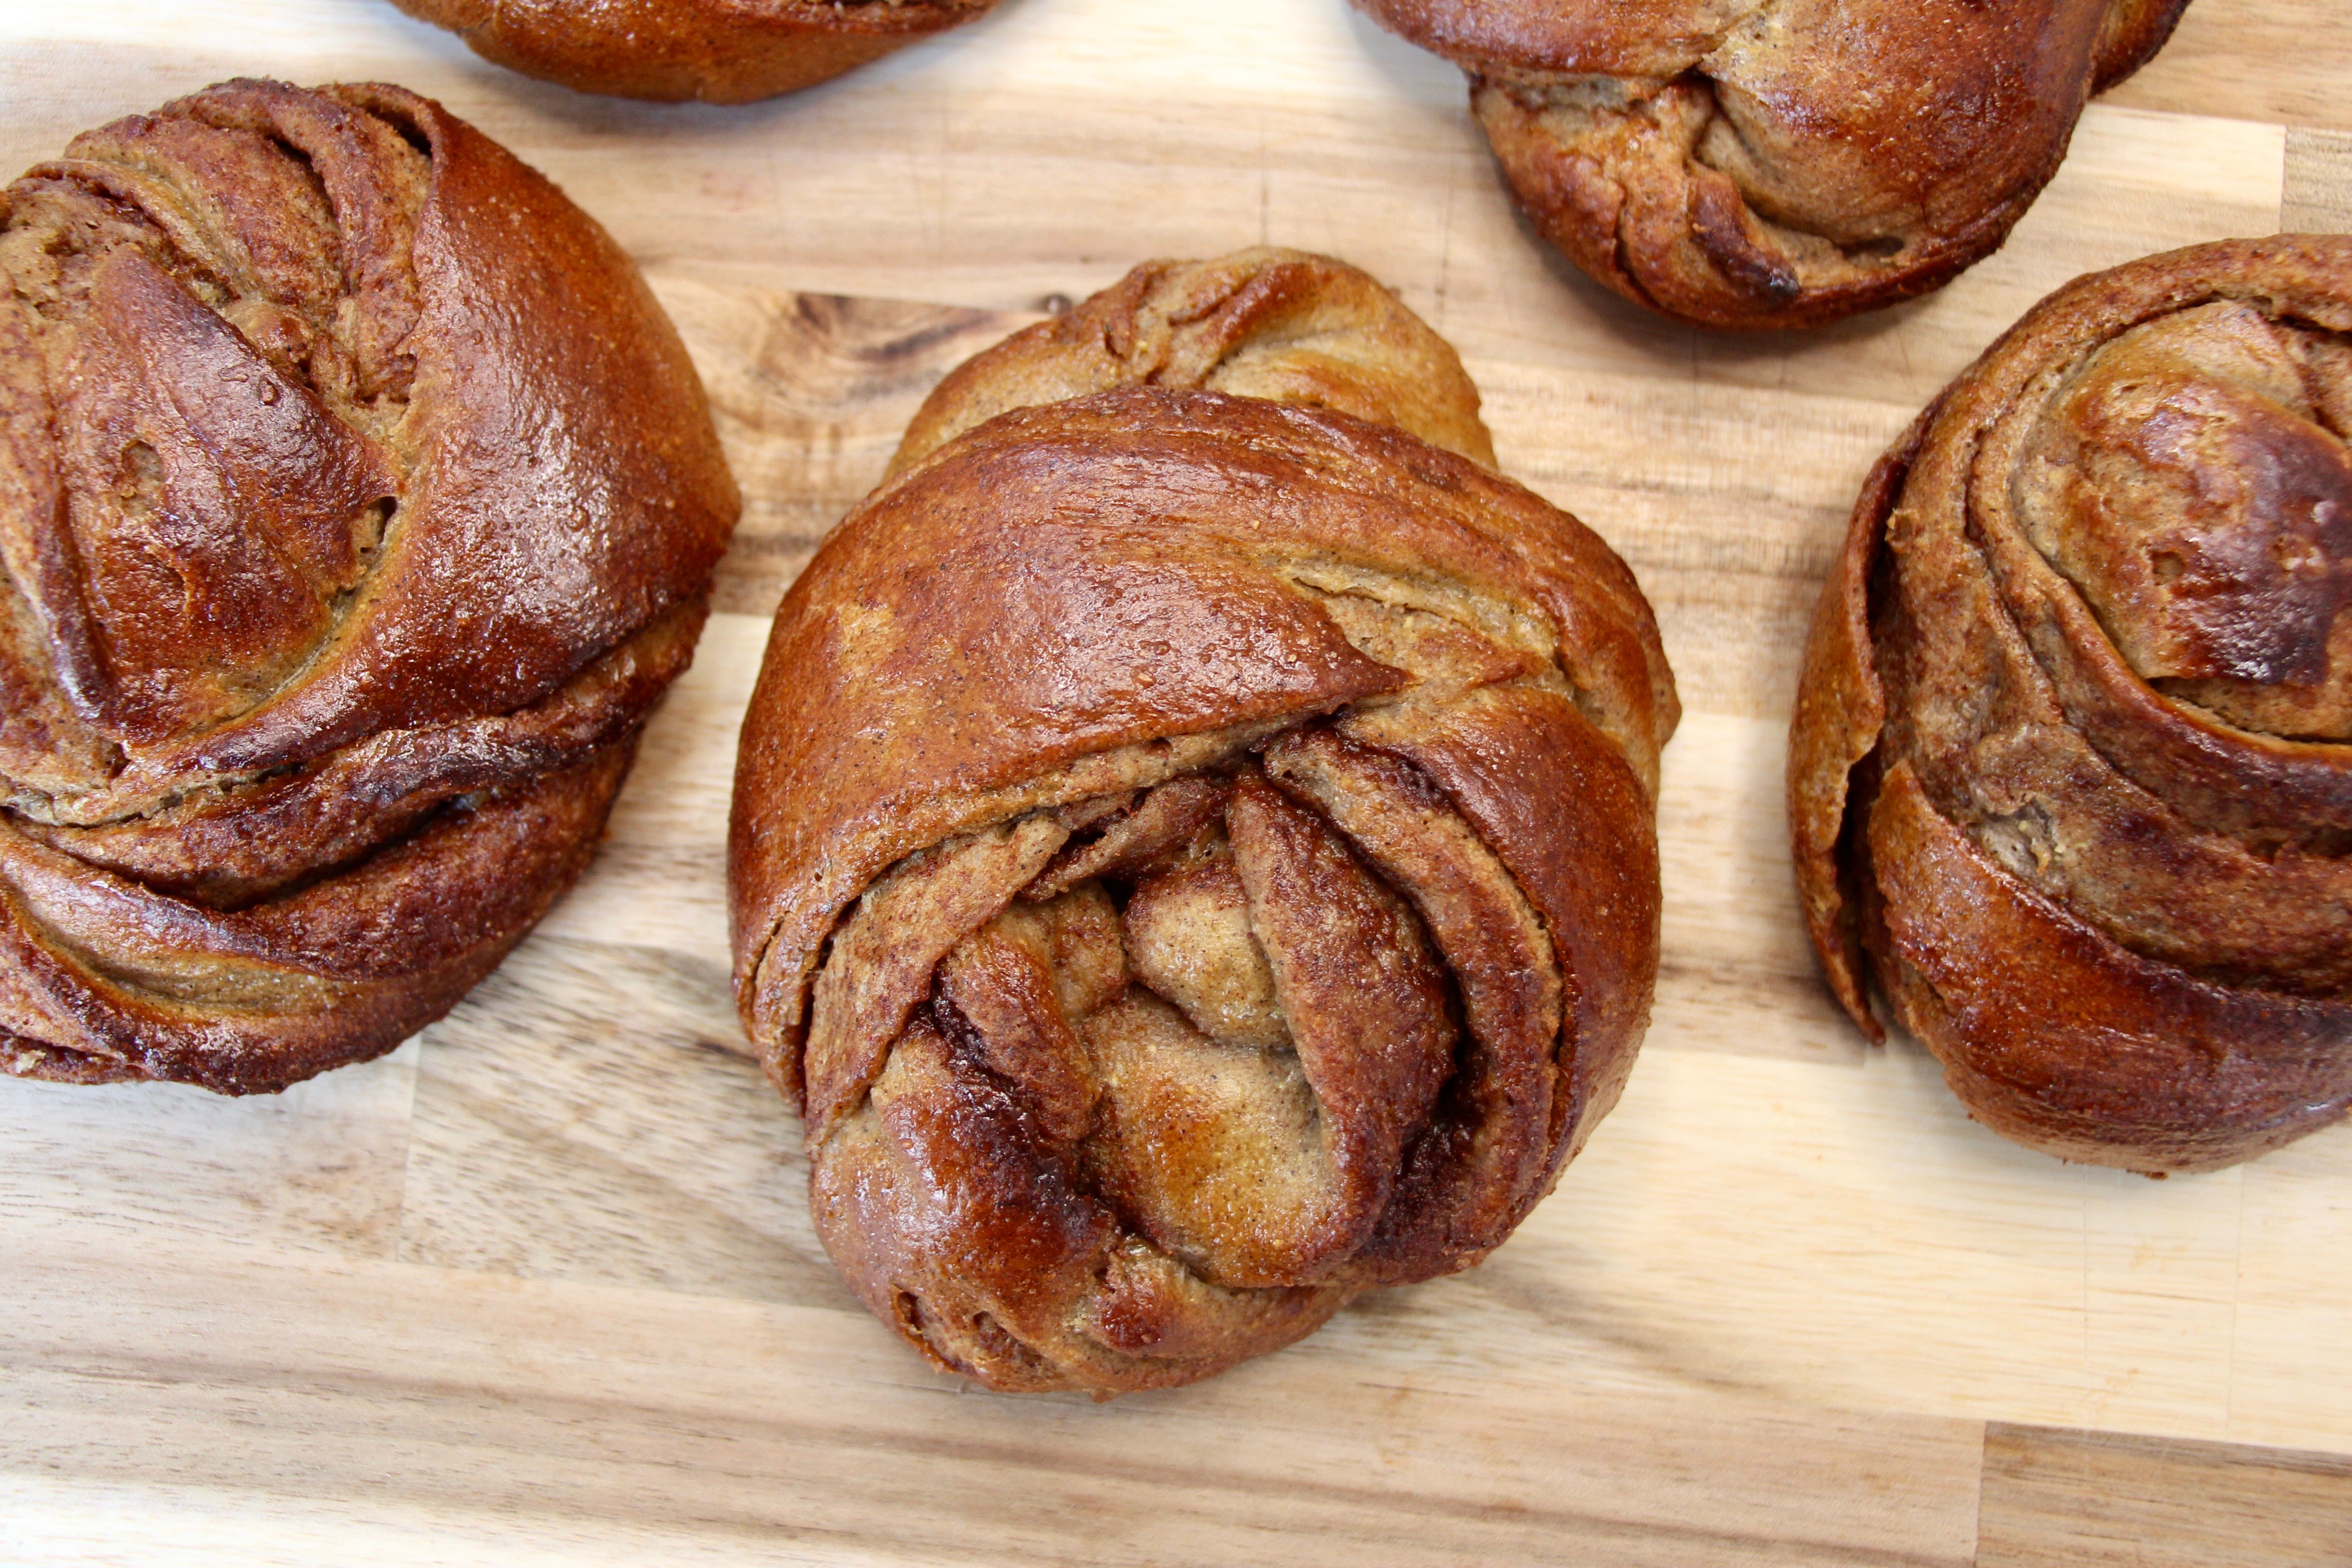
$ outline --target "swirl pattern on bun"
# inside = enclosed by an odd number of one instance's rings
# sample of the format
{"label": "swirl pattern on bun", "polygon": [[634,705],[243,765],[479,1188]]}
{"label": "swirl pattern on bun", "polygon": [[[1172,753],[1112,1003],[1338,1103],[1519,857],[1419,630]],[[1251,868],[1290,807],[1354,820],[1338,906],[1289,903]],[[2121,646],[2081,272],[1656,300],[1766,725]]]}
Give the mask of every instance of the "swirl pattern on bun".
{"label": "swirl pattern on bun", "polygon": [[393,88],[232,82],[85,134],[7,189],[0,241],[0,1064],[15,1074],[78,1080],[175,1079],[229,1093],[265,1090],[384,1051],[456,1003],[585,865],[648,708],[692,655],[714,567],[739,508],[690,362],[632,265],[556,188],[434,103]]}
{"label": "swirl pattern on bun", "polygon": [[1792,735],[1789,795],[1799,881],[1811,933],[1839,998],[1874,1037],[1864,986],[1874,979],[1895,1019],[1934,1050],[1971,1115],[2014,1140],[2072,1160],[2156,1172],[2207,1170],[2252,1157],[2337,1120],[2352,1099],[2352,238],[2285,237],[2194,247],[2078,280],[2042,303],[1941,395],[1873,475],[1815,620]]}
{"label": "swirl pattern on bun", "polygon": [[783,603],[743,731],[730,857],[739,1003],[774,1079],[804,1110],[818,1235],[863,1300],[933,1361],[1004,1389],[1129,1390],[1191,1381],[1307,1334],[1358,1291],[1465,1268],[1505,1240],[1617,1097],[1646,1022],[1657,962],[1656,765],[1677,710],[1650,611],[1624,564],[1582,525],[1493,471],[1473,389],[1444,344],[1360,273],[1322,258],[1261,250],[1208,264],[1155,263],[1064,318],[1019,335],[950,377],[915,422],[897,473],[840,525]]}

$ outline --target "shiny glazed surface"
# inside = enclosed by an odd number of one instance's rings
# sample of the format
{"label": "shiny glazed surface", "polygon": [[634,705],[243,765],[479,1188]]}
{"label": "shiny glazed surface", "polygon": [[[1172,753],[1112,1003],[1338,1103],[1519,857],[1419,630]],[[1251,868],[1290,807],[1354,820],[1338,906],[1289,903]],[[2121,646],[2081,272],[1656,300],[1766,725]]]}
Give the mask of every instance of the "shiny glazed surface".
{"label": "shiny glazed surface", "polygon": [[739,507],[689,362],[634,268],[597,227],[541,178],[435,104],[395,89],[232,82],[88,133],[7,189],[0,247],[0,560],[7,568],[0,652],[0,1060],[14,1073],[79,1080],[174,1078],[227,1092],[264,1090],[385,1050],[456,1002],[584,866],[646,710],[690,656],[713,568]]}
{"label": "shiny glazed surface", "polygon": [[2125,79],[2161,46],[2188,0],[1357,0],[1390,29],[1460,64],[1470,78],[1474,108],[1520,202],[1540,231],[1590,275],[1633,301],[1702,325],[1742,329],[1814,326],[1934,289],[1996,248],[2057,168],[2087,96]]}
{"label": "shiny glazed surface", "polygon": [[1578,522],[1494,472],[1473,389],[1447,348],[1361,273],[1320,258],[1259,250],[1205,264],[1151,263],[1064,318],[1017,335],[950,377],[911,426],[896,475],[842,522],[783,602],[745,724],[730,849],[739,1005],[772,1077],[805,1110],[818,1234],[866,1303],[935,1362],[1004,1389],[1129,1390],[1191,1381],[1307,1333],[1359,1290],[1467,1268],[1510,1234],[1618,1095],[1646,1021],[1657,963],[1656,762],[1678,711],[1649,608],[1622,563]]}
{"label": "shiny glazed surface", "polygon": [[2294,236],[2196,247],[2082,279],[2042,303],[1939,398],[1872,479],[1815,623],[1791,741],[1790,809],[1801,888],[1813,942],[1846,1008],[1874,1035],[1865,980],[1946,1065],[1948,1080],[1980,1121],[2064,1158],[2154,1172],[2208,1169],[2252,1157],[2340,1118],[2352,1093],[2352,617],[2345,616],[2352,535],[2352,239]]}
{"label": "shiny glazed surface", "polygon": [[995,0],[394,0],[408,14],[456,32],[475,52],[508,68],[587,92],[659,100],[751,101],[809,87],[986,12]]}

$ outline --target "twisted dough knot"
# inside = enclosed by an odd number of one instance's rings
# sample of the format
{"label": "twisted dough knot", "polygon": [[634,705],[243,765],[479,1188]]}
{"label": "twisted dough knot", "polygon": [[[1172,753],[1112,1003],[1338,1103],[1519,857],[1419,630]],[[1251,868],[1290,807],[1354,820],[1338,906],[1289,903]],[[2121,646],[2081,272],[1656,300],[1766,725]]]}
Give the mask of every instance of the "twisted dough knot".
{"label": "twisted dough knot", "polygon": [[234,1093],[268,1089],[383,1051],[456,1002],[584,865],[647,708],[691,654],[713,565],[739,506],[684,351],[625,258],[550,184],[435,104],[393,89],[235,82],[89,133],[8,189],[0,247],[0,542],[9,613],[0,618],[0,1058],[13,1073],[75,1079],[173,1078]]}
{"label": "twisted dough knot", "polygon": [[[818,1234],[863,1300],[935,1361],[1003,1388],[1116,1391],[1189,1381],[1306,1334],[1361,1288],[1418,1280],[1473,1264],[1525,1216],[1618,1093],[1645,1022],[1656,966],[1655,765],[1675,701],[1648,609],[1622,563],[1579,523],[1479,465],[1394,428],[1250,396],[1143,384],[1004,412],[921,457],[848,517],[785,600],[746,722],[731,848],[740,1000],[773,1075],[804,1103]],[[913,448],[1013,383],[1034,394],[1095,374],[1118,344],[1202,341],[1149,330],[1179,316],[1224,342],[1223,356],[1144,355],[1197,385],[1220,371],[1363,385],[1390,342],[1392,365],[1421,364],[1434,338],[1353,268],[1263,251],[1200,268],[1162,266],[986,355],[916,420]],[[1329,313],[1297,309],[1323,279]]]}
{"label": "twisted dough knot", "polygon": [[747,102],[807,88],[986,13],[996,0],[395,0],[403,11],[454,32],[481,57],[514,70],[583,91],[666,101]]}
{"label": "twisted dough knot", "polygon": [[1814,326],[1933,290],[1996,249],[2056,170],[2087,96],[2126,79],[2161,47],[2188,0],[1357,0],[1360,5],[1403,37],[1455,60],[1471,78],[1473,105],[1520,203],[1544,235],[1590,275],[1629,300],[1696,324],[1739,329]]}
{"label": "twisted dough knot", "polygon": [[2009,1136],[2070,1159],[2155,1171],[2213,1169],[2268,1151],[2338,1118],[2352,1094],[2352,240],[2287,237],[2194,247],[2081,280],[2043,303],[1943,395],[1873,477],[1816,621],[1792,738],[1790,821],[1812,939],[1846,1007],[1874,1036],[1862,985],[1874,975],[1899,1020],[1934,1050],[1971,1113]]}

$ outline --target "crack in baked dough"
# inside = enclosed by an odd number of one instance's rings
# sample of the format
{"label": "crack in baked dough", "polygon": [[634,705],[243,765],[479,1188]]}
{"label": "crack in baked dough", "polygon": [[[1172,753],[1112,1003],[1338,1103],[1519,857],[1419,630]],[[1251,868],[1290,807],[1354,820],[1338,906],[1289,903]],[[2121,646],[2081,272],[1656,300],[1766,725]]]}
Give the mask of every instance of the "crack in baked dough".
{"label": "crack in baked dough", "polygon": [[1470,78],[1473,104],[1518,199],[1545,236],[1608,287],[1672,316],[1720,327],[1807,326],[1927,291],[1991,251],[2054,172],[2087,94],[2120,79],[2159,46],[2187,0],[1779,0],[1732,8],[1673,4],[1537,5],[1493,0],[1358,0],[1388,26],[1459,63]]}

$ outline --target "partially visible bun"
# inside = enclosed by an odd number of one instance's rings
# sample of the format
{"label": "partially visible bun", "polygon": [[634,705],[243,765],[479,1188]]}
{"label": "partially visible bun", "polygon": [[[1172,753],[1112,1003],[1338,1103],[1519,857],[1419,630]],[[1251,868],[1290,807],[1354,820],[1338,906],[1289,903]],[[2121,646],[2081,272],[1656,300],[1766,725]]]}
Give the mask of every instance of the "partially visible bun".
{"label": "partially visible bun", "polygon": [[2087,96],[2126,77],[2161,46],[2188,0],[1788,0],[1737,6],[1719,0],[1356,0],[1391,30],[1459,64],[1470,77],[1473,104],[1514,192],[1538,230],[1588,274],[1628,299],[1696,325],[1742,329],[1814,326],[1933,290],[1996,249],[2057,169]]}
{"label": "partially visible bun", "polygon": [[1946,390],[1872,476],[1815,619],[1793,725],[1788,773],[1794,855],[1806,921],[1834,990],[1860,1026],[1875,1036],[1867,987],[1937,1056],[1970,1114],[2008,1137],[2066,1159],[2154,1173],[2213,1169],[2260,1154],[2340,1119],[2352,1102],[2352,237],[2284,236],[2194,247],[2079,279],[2041,304]]}
{"label": "partially visible bun", "polygon": [[587,92],[667,101],[747,102],[807,88],[983,14],[996,0],[395,0],[411,16],[457,32],[477,54],[517,71]]}
{"label": "partially visible bun", "polygon": [[714,568],[739,509],[691,363],[647,289],[609,237],[549,183],[436,104],[394,88],[236,81],[85,134],[7,189],[0,233],[0,1068],[78,1082],[157,1078],[249,1093],[380,1054],[451,1006],[523,934],[586,863],[649,708],[692,656]]}

